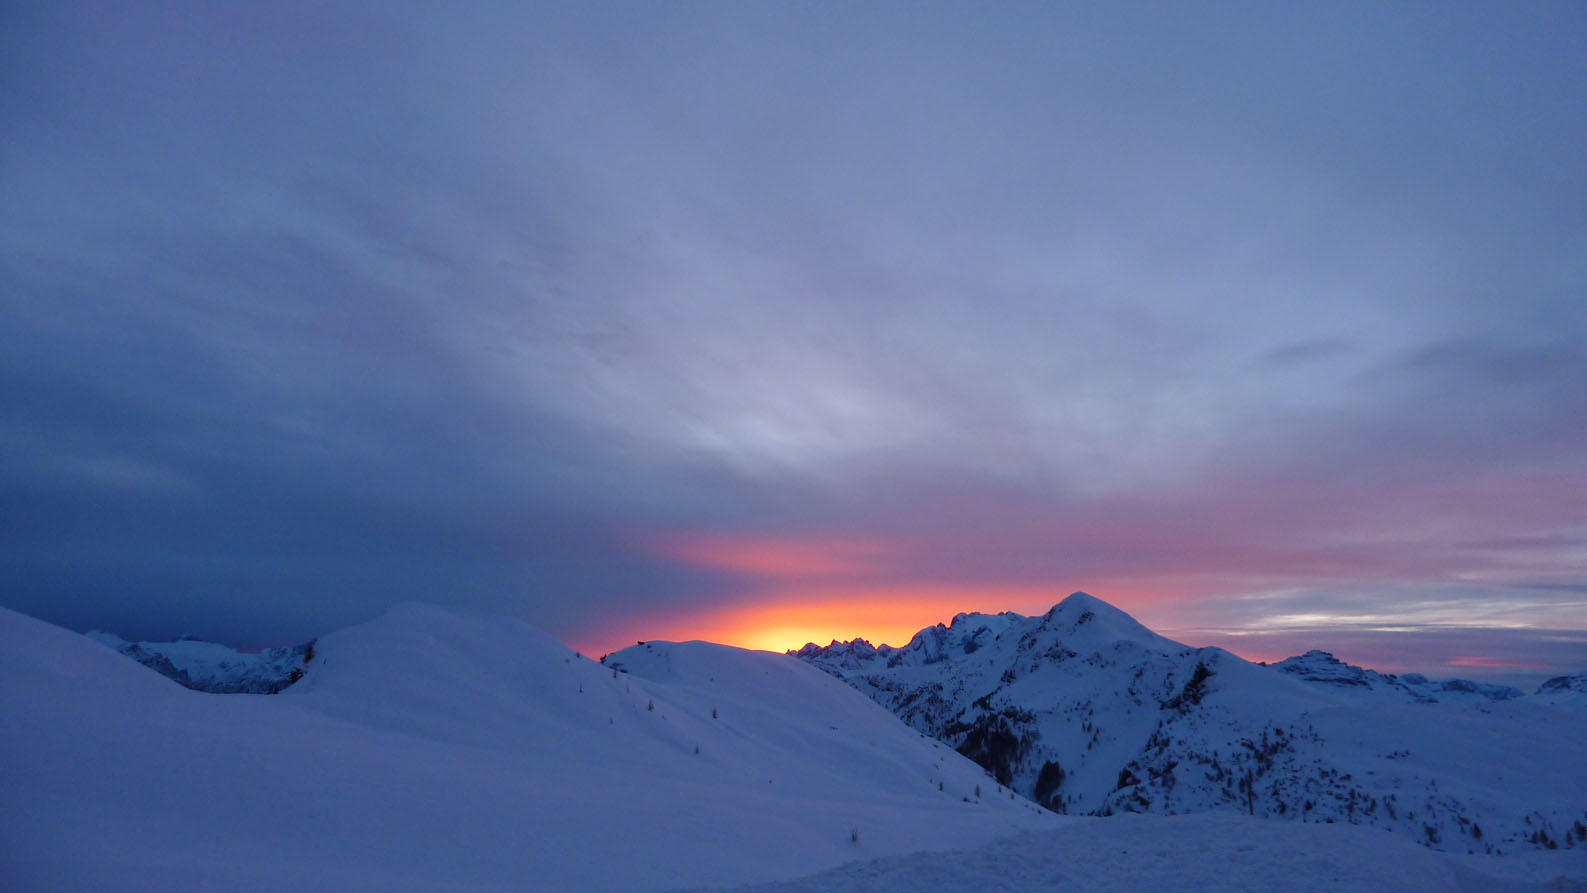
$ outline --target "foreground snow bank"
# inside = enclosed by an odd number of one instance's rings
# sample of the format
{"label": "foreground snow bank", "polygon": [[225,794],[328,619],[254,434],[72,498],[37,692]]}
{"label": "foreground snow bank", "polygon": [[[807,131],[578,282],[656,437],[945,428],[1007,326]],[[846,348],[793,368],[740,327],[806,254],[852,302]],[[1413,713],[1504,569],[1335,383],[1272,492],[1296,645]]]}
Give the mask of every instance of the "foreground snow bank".
{"label": "foreground snow bank", "polygon": [[856,863],[802,879],[754,887],[762,893],[910,890],[919,893],[981,889],[1016,891],[1260,890],[1267,891],[1489,891],[1587,889],[1587,854],[1532,854],[1514,857],[1463,857],[1431,851],[1382,830],[1345,825],[1278,822],[1225,815],[1207,814],[1171,817],[1137,815],[1081,820],[1055,831],[1024,834],[973,851],[917,854]]}
{"label": "foreground snow bank", "polygon": [[505,889],[614,890],[750,883],[798,876],[860,858],[987,844],[1001,835],[1061,822],[987,782],[979,768],[912,730],[841,682],[781,656],[705,645],[656,646],[668,678],[641,678],[603,667],[515,620],[408,605],[377,621],[322,637],[301,681],[278,695],[208,694],[186,689],[82,636],[0,609],[0,875],[7,890],[148,889]]}

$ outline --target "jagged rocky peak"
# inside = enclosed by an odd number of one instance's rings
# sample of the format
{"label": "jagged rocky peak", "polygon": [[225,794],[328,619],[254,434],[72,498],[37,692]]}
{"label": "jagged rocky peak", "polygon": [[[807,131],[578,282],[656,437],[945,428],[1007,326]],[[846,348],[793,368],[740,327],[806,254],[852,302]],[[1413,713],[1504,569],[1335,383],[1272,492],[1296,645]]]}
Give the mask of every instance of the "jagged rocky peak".
{"label": "jagged rocky peak", "polygon": [[[1583,817],[1580,802],[1553,781],[1536,783],[1520,796],[1493,753],[1510,750],[1555,774],[1580,771],[1560,742],[1580,737],[1576,702],[1587,706],[1587,678],[1553,680],[1545,686],[1561,709],[1495,703],[1515,691],[1501,686],[1386,674],[1348,664],[1326,651],[1314,650],[1272,666],[1258,666],[1221,649],[1189,647],[1157,635],[1114,606],[1086,593],[1075,593],[1039,616],[963,614],[920,631],[906,647],[859,660],[851,648],[809,646],[798,655],[882,704],[911,726],[981,765],[995,782],[1055,811],[1076,814],[1227,812],[1311,822],[1353,823],[1391,829],[1434,848],[1477,851],[1587,844],[1587,835],[1566,830]],[[1510,722],[1535,723],[1513,743]]]}
{"label": "jagged rocky peak", "polygon": [[873,656],[880,650],[884,652],[890,650],[890,646],[882,645],[879,649],[864,638],[856,638],[848,641],[832,640],[828,646],[821,646],[813,642],[808,643],[799,649],[787,652],[802,657],[825,653],[836,654],[847,654],[862,658]]}
{"label": "jagged rocky peak", "polygon": [[1430,702],[1436,700],[1428,692],[1437,686],[1422,678],[1420,684],[1413,685],[1390,674],[1384,674],[1342,661],[1329,652],[1313,648],[1302,655],[1291,657],[1272,665],[1273,669],[1295,677],[1305,682],[1336,690],[1363,694],[1388,693],[1414,701]]}
{"label": "jagged rocky peak", "polygon": [[1331,653],[1323,650],[1313,649],[1301,655],[1287,658],[1272,665],[1278,671],[1297,676],[1308,681],[1340,685],[1369,686],[1372,678],[1380,674],[1341,661]]}
{"label": "jagged rocky peak", "polygon": [[213,693],[275,694],[301,679],[305,667],[314,654],[314,641],[293,647],[274,648],[256,652],[244,652],[216,643],[203,641],[187,634],[171,642],[131,642],[111,633],[95,630],[86,633],[87,637],[115,650],[189,689]]}
{"label": "jagged rocky peak", "polygon": [[1026,620],[1025,616],[1014,612],[1002,612],[995,614],[989,614],[977,612],[962,612],[955,615],[949,624],[949,628],[976,630],[982,628],[987,628],[999,631],[1009,626]]}
{"label": "jagged rocky peak", "polygon": [[1013,612],[988,613],[964,612],[955,615],[949,623],[940,623],[920,629],[903,647],[873,646],[864,640],[838,641],[826,646],[811,643],[788,653],[809,660],[856,670],[882,660],[890,666],[934,664],[958,656],[973,654],[999,639],[1066,641],[1083,650],[1109,649],[1126,641],[1150,650],[1180,652],[1186,647],[1157,635],[1121,609],[1086,592],[1075,592],[1057,603],[1044,614],[1032,618]]}
{"label": "jagged rocky peak", "polygon": [[1155,634],[1124,611],[1096,597],[1083,592],[1074,592],[1037,618],[1010,612],[994,614],[962,613],[955,616],[950,624],[939,623],[922,629],[903,647],[897,650],[897,659],[912,663],[929,664],[972,653],[1007,635],[1022,639],[1032,638],[1071,640],[1086,648],[1102,648],[1126,641],[1154,650],[1180,650],[1181,646]]}

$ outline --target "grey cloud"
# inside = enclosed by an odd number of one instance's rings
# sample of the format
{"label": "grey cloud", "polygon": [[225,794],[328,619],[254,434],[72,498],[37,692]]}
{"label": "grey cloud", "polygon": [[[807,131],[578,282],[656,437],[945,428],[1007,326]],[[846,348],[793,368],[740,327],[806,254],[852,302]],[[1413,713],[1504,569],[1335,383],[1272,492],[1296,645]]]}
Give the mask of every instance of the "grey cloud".
{"label": "grey cloud", "polygon": [[1349,340],[1338,338],[1316,338],[1278,346],[1263,353],[1253,362],[1253,371],[1283,370],[1335,359],[1355,352],[1357,348]]}
{"label": "grey cloud", "polygon": [[[221,616],[240,635],[252,615],[298,633],[424,593],[499,605],[556,627],[586,629],[635,606],[716,604],[734,581],[656,561],[630,545],[639,531],[704,527],[957,538],[935,570],[950,579],[1031,567],[1199,564],[1185,540],[1227,562],[1290,555],[1297,567],[1332,566],[1349,554],[1380,571],[1452,567],[1477,539],[1575,537],[1580,504],[1567,484],[1540,495],[1522,486],[1545,472],[1581,481],[1580,274],[1584,199],[1569,85],[1582,81],[1578,11],[1377,11],[1172,11],[811,6],[458,8],[287,3],[259,9],[53,4],[19,11],[2,54],[9,139],[0,151],[10,209],[0,226],[2,497],[34,520],[9,527],[10,603],[80,624],[115,605],[122,623]],[[1104,544],[1049,543],[1039,525],[1052,522],[1138,532]],[[1015,530],[1003,543],[964,546],[986,530]],[[1379,545],[1335,542],[1368,529]]]}

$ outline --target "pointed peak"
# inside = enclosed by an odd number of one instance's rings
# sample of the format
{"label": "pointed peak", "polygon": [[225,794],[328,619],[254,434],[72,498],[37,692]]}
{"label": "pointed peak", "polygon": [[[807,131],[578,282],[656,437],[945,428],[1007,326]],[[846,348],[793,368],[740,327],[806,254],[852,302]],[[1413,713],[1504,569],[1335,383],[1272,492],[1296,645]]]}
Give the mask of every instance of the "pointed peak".
{"label": "pointed peak", "polygon": [[1049,610],[1048,614],[1071,611],[1078,612],[1088,610],[1096,611],[1100,610],[1124,613],[1119,609],[1106,601],[1083,591],[1075,591],[1058,602]]}
{"label": "pointed peak", "polygon": [[1077,590],[1052,607],[1040,621],[1042,626],[1052,629],[1064,629],[1067,635],[1084,629],[1103,640],[1127,640],[1155,648],[1184,647],[1154,633],[1125,611],[1098,597]]}
{"label": "pointed peak", "polygon": [[1100,615],[1121,617],[1134,620],[1127,612],[1100,598],[1082,591],[1076,591],[1055,604],[1047,613],[1048,617],[1064,616],[1077,619],[1088,612],[1093,615]]}

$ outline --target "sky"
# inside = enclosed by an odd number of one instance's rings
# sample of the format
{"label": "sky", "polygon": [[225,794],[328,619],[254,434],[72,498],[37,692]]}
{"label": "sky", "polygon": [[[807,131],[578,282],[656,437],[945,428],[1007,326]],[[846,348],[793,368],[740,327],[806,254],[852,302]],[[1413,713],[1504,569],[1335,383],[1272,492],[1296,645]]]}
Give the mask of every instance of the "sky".
{"label": "sky", "polygon": [[1587,53],[1587,8],[1578,3],[786,3],[23,3],[0,15],[0,604],[65,626],[153,639],[187,633],[249,647],[300,641],[417,599],[522,617],[593,655],[647,638],[714,640],[773,649],[858,636],[893,643],[961,611],[1041,612],[1073,590],[1091,591],[1174,638],[1271,660],[1318,646],[1368,666],[1474,675],[1587,669]]}

